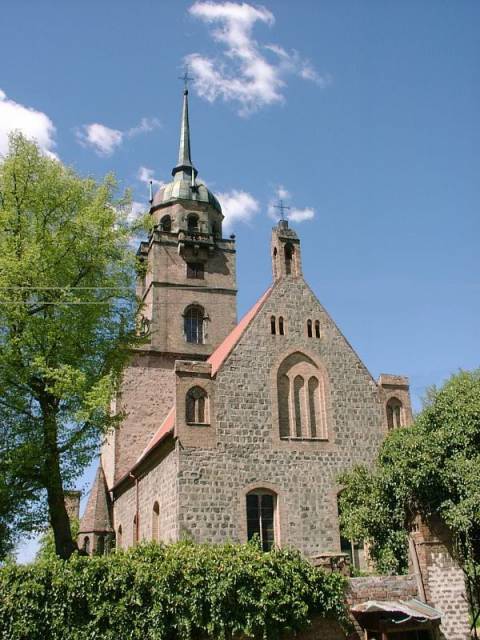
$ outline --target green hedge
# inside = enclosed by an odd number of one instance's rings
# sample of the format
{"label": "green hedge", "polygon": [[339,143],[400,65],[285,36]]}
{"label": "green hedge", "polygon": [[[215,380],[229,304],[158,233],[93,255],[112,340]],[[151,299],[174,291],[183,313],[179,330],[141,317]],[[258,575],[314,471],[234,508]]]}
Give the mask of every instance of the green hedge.
{"label": "green hedge", "polygon": [[169,545],[142,545],[134,549],[105,556],[89,558],[75,555],[68,561],[54,560],[37,562],[27,566],[9,565],[0,570],[0,627],[2,640],[127,640],[226,639],[242,634],[254,638],[278,638],[282,632],[299,630],[308,626],[310,618],[317,615],[338,620],[341,624],[346,620],[343,599],[346,580],[340,574],[327,574],[313,567],[297,552],[287,549],[263,553],[254,544],[198,545],[187,541]]}

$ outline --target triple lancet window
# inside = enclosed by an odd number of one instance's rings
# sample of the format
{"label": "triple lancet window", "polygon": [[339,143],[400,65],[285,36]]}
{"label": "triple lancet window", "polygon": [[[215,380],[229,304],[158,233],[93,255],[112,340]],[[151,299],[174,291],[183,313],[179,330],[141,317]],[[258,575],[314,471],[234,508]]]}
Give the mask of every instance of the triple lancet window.
{"label": "triple lancet window", "polygon": [[328,439],[326,400],[326,381],[323,373],[312,360],[302,353],[297,352],[286,358],[278,370],[277,377],[279,431],[281,439],[313,439],[324,440]]}
{"label": "triple lancet window", "polygon": [[247,536],[250,541],[254,536],[258,537],[263,551],[270,551],[275,543],[275,523],[276,501],[276,495],[272,492],[264,490],[256,490],[247,494],[246,499],[247,525]]}

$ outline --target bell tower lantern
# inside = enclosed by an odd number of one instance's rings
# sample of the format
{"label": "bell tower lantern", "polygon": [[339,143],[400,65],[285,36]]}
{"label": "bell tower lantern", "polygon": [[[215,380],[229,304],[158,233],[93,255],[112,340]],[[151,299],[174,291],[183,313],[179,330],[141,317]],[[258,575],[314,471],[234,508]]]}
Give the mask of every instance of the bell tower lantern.
{"label": "bell tower lantern", "polygon": [[210,190],[198,178],[198,172],[191,159],[188,89],[184,88],[178,159],[173,169],[171,182],[162,185],[152,199],[150,211],[152,229],[148,241],[140,244],[139,255],[146,265],[146,275],[138,283],[139,296],[144,300],[144,322],[149,329],[150,348],[190,359],[206,359],[236,325],[236,296],[235,243],[233,237],[226,239],[222,237],[223,214],[220,203]]}

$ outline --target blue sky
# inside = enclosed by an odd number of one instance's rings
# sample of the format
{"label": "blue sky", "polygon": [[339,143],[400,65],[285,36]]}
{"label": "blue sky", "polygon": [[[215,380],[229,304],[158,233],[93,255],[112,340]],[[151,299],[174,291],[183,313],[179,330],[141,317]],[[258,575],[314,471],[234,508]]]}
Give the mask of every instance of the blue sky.
{"label": "blue sky", "polygon": [[5,152],[5,135],[15,126],[36,137],[45,149],[82,173],[100,177],[113,170],[123,188],[132,188],[136,212],[146,205],[148,177],[166,182],[176,161],[182,85],[178,77],[187,58],[194,78],[189,95],[193,161],[210,188],[222,197],[229,231],[237,235],[240,317],[270,283],[269,241],[272,203],[284,194],[302,241],[304,276],[375,377],[382,372],[408,374],[416,409],[427,386],[441,383],[452,371],[479,366],[478,319],[480,312],[479,247],[479,170],[480,4],[473,0],[276,1],[259,4],[134,0],[60,3],[5,0],[0,23],[0,152]]}

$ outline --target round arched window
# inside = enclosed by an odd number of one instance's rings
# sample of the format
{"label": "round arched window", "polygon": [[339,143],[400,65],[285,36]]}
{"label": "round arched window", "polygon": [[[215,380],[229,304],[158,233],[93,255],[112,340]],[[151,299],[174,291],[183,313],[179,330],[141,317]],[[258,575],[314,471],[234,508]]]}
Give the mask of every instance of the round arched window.
{"label": "round arched window", "polygon": [[202,307],[193,304],[192,306],[188,307],[184,315],[184,333],[187,342],[195,344],[204,344],[204,319],[205,321],[204,311]]}

